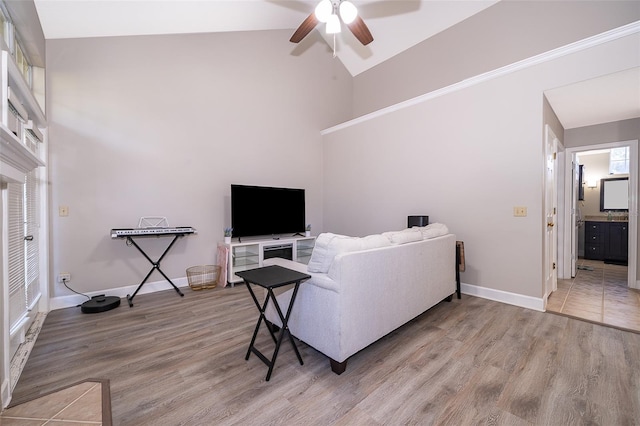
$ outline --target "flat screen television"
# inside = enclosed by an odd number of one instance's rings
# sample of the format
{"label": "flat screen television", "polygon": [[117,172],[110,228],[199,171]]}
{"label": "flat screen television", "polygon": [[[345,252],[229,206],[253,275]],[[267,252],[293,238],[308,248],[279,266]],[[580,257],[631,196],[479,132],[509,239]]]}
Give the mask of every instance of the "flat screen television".
{"label": "flat screen television", "polygon": [[231,184],[231,225],[233,229],[232,237],[242,237],[290,234],[293,235],[297,233],[305,234],[305,193],[304,189],[252,186]]}

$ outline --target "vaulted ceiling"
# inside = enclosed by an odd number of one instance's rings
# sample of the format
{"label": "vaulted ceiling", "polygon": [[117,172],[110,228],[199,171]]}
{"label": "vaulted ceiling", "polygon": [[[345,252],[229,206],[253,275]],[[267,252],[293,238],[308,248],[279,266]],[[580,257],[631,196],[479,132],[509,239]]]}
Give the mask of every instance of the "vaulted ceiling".
{"label": "vaulted ceiling", "polygon": [[[319,0],[33,0],[46,39],[165,34],[269,30],[291,30],[291,35],[304,19],[313,11]],[[374,42],[363,47],[344,25],[341,33],[336,36],[336,55],[354,77],[444,30],[495,4],[500,0],[352,0],[374,37]],[[597,79],[547,91],[546,95],[565,129],[631,118],[640,117],[640,68],[630,70]],[[324,34],[324,27],[321,23],[314,31],[319,31],[329,45],[333,47],[333,37]],[[293,52],[316,38],[305,39],[299,45],[288,43],[288,36],[283,42],[288,44]]]}
{"label": "vaulted ceiling", "polygon": [[[287,29],[292,33],[314,10],[318,0],[34,0],[46,39],[136,35],[194,33]],[[374,42],[363,47],[346,28],[336,37],[336,53],[350,73],[354,76],[380,63],[422,41],[495,4],[498,0],[477,0],[469,1],[447,0],[353,0],[374,38]],[[314,31],[324,32],[324,25],[320,23]],[[333,38],[325,35],[332,47]],[[289,47],[293,50],[298,46],[291,43]]]}

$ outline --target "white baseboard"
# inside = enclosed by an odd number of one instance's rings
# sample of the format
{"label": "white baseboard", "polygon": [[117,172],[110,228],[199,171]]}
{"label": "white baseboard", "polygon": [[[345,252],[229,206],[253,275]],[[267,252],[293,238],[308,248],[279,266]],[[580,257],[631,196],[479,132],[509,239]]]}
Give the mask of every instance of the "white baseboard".
{"label": "white baseboard", "polygon": [[[87,301],[87,298],[76,294],[71,294],[73,295],[54,297],[50,299],[50,310],[62,309],[64,308],[75,307]],[[128,295],[133,294],[136,290],[139,284],[129,286],[107,289],[93,292],[85,293],[89,297],[100,295],[113,296],[124,298]],[[142,286],[140,290],[136,295],[145,294],[167,290],[173,290],[173,286],[165,280],[159,281],[147,282]],[[172,278],[172,282],[179,288],[188,287],[188,281],[186,277]]]}
{"label": "white baseboard", "polygon": [[468,295],[479,297],[500,302],[543,312],[545,311],[544,306],[544,300],[541,298],[537,298],[503,291],[469,284],[461,283],[461,292]]}

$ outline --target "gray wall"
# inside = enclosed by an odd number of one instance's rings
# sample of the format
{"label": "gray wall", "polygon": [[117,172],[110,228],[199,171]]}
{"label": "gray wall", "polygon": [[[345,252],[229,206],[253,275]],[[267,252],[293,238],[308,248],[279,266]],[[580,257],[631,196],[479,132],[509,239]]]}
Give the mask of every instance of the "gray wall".
{"label": "gray wall", "polygon": [[[486,288],[538,298],[542,297],[542,268],[544,216],[543,207],[544,154],[543,143],[543,91],[640,65],[639,36],[634,35],[500,77],[393,112],[329,132],[325,137],[324,163],[325,185],[324,219],[326,228],[338,232],[361,235],[404,227],[407,214],[429,214],[431,222],[443,222],[465,243],[466,271],[463,275],[463,282]],[[523,218],[513,217],[513,206],[527,206],[529,215]]]}
{"label": "gray wall", "polygon": [[[320,130],[346,119],[351,114],[352,78],[319,39],[302,54],[293,56],[288,31],[53,40],[47,42],[47,94],[50,142],[51,276],[70,271],[72,288],[88,292],[138,284],[151,266],[133,247],[127,247],[122,240],[110,240],[110,228],[137,226],[139,216],[167,216],[170,226],[194,226],[199,234],[180,239],[161,265],[169,277],[185,277],[187,266],[215,263],[217,242],[223,240],[223,228],[230,225],[230,183],[295,187],[307,190],[307,220],[316,232],[322,231],[322,151]],[[168,242],[164,239],[145,239],[141,244],[154,256],[159,255]],[[52,280],[52,297],[72,294]],[[58,206],[69,206],[69,217],[58,217]],[[162,281],[162,277],[155,272],[150,281]]]}
{"label": "gray wall", "polygon": [[497,68],[635,21],[640,20],[640,1],[520,1],[502,0],[496,4],[379,65],[354,77],[354,115],[359,116]]}
{"label": "gray wall", "polygon": [[[609,171],[610,153],[604,153],[585,155],[579,155],[579,164],[584,165],[584,177],[586,178],[584,186],[584,200],[579,202],[583,219],[587,216],[598,216],[606,218],[608,213],[600,211],[600,198],[601,184],[600,179],[609,177]],[[588,187],[587,183],[591,177],[596,177],[597,186],[593,188]],[[615,177],[619,177],[617,174]]]}
{"label": "gray wall", "polygon": [[[548,124],[551,129],[560,142],[564,145],[564,129],[555,112],[552,108],[547,99],[546,96],[543,96],[543,123]],[[558,149],[562,149],[559,146]]]}
{"label": "gray wall", "polygon": [[[179,241],[162,267],[172,277],[183,277],[187,266],[214,262],[216,245],[229,221],[229,183],[240,183],[305,187],[307,191],[307,215],[315,233],[325,230],[357,235],[404,227],[407,214],[430,214],[431,220],[445,222],[465,241],[469,264],[464,282],[540,297],[542,251],[541,156],[543,90],[638,65],[637,53],[620,58],[601,47],[584,54],[493,81],[321,137],[319,131],[357,115],[386,106],[524,57],[633,21],[639,18],[636,2],[543,2],[547,11],[538,10],[537,2],[516,2],[524,8],[513,12],[511,4],[479,14],[452,34],[442,34],[352,79],[320,38],[302,53],[282,41],[291,35],[285,31],[47,41],[47,108],[50,126],[51,275],[70,271],[74,288],[86,292],[137,284],[150,266],[134,249],[108,237],[111,227],[135,226],[140,215],[166,215],[172,225],[193,225],[199,234]],[[527,36],[536,43],[525,43],[514,35],[521,26],[538,31]],[[513,205],[528,206],[527,218],[512,218]],[[164,241],[144,241],[152,253],[164,248]],[[52,297],[71,294],[53,283]],[[69,218],[57,217],[61,204],[70,208]],[[533,24],[520,18],[529,13]]]}
{"label": "gray wall", "polygon": [[564,130],[565,148],[571,148],[601,144],[606,143],[640,139],[640,118],[631,119],[608,123]]}

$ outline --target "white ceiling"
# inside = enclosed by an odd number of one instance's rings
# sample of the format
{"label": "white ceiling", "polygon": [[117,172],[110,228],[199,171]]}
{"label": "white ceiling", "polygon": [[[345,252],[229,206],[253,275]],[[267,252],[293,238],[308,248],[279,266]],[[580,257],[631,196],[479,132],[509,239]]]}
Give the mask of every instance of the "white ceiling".
{"label": "white ceiling", "polygon": [[[115,36],[288,29],[292,33],[312,11],[319,0],[34,0],[45,38],[49,39]],[[498,0],[352,0],[374,37],[374,42],[363,47],[345,27],[337,37],[336,54],[351,74],[355,76],[498,2]],[[640,68],[635,69],[547,91],[546,95],[563,126],[567,129],[632,118],[640,117]],[[288,38],[282,41],[289,44],[293,52],[297,45],[288,42]],[[333,46],[333,40],[324,35],[328,45]],[[322,23],[314,31],[325,32]]]}
{"label": "white ceiling", "polygon": [[640,117],[640,68],[636,67],[631,69],[562,87],[551,90],[545,92],[546,97],[559,118],[565,129],[569,129]]}

